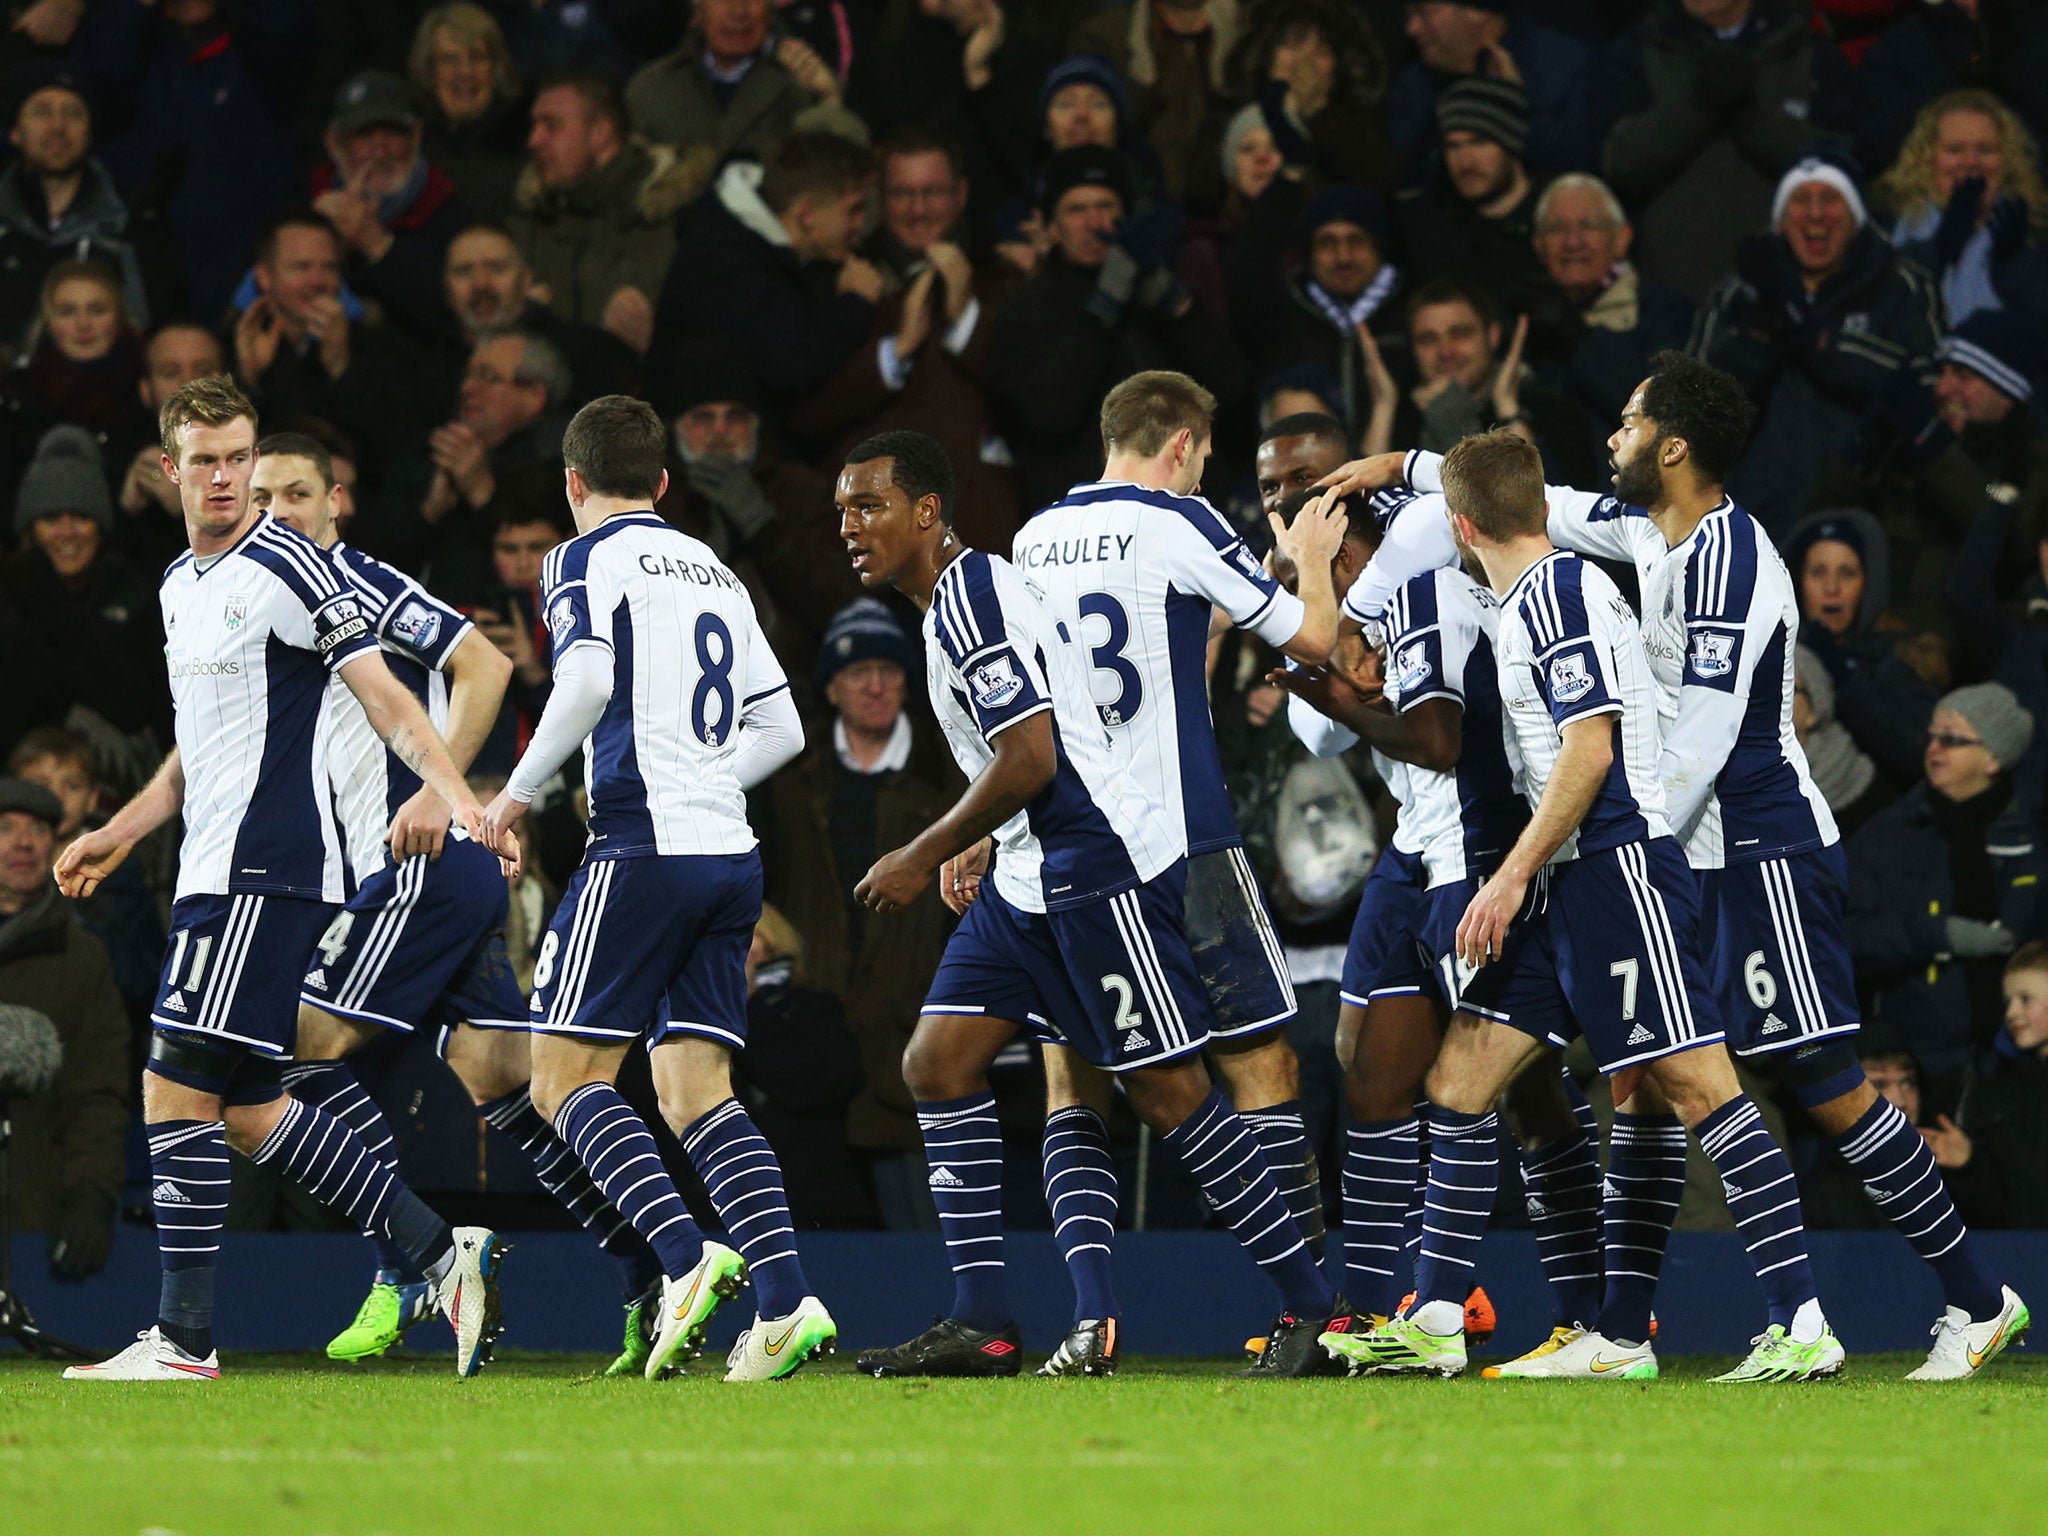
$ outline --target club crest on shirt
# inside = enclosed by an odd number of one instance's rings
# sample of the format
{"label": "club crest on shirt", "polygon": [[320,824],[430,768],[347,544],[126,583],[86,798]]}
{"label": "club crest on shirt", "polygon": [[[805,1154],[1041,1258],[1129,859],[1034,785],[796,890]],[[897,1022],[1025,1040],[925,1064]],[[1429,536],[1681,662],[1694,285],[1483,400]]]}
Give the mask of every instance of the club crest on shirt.
{"label": "club crest on shirt", "polygon": [[1733,668],[1734,637],[1730,635],[1701,632],[1695,635],[1690,662],[1693,672],[1703,678],[1717,678],[1727,675]]}
{"label": "club crest on shirt", "polygon": [[1424,641],[1418,640],[1399,650],[1394,662],[1392,680],[1394,692],[1405,695],[1426,681],[1430,669]]}
{"label": "club crest on shirt", "polygon": [[225,604],[225,628],[230,633],[238,632],[247,620],[249,604],[249,597],[245,594],[235,594],[227,597]]}
{"label": "club crest on shirt", "polygon": [[996,656],[977,667],[968,680],[976,702],[982,709],[998,709],[1015,699],[1023,689],[1023,681],[1015,672],[1008,656]]}
{"label": "club crest on shirt", "polygon": [[1594,686],[1595,680],[1589,672],[1583,656],[1574,653],[1559,656],[1552,661],[1549,671],[1551,694],[1558,703],[1570,704],[1585,696]]}
{"label": "club crest on shirt", "polygon": [[437,637],[441,626],[441,615],[416,599],[408,598],[400,607],[388,625],[388,632],[394,639],[415,649],[425,649],[431,646]]}

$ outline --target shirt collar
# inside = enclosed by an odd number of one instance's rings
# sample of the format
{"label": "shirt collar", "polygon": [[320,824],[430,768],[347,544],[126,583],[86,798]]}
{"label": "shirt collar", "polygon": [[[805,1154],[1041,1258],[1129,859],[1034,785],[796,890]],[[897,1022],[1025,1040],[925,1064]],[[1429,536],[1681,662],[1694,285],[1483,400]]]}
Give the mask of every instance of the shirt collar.
{"label": "shirt collar", "polygon": [[880,756],[870,765],[862,766],[852,756],[843,717],[835,716],[833,727],[833,743],[840,764],[851,772],[872,776],[902,769],[908,764],[912,743],[912,733],[907,713],[899,713],[889,740]]}

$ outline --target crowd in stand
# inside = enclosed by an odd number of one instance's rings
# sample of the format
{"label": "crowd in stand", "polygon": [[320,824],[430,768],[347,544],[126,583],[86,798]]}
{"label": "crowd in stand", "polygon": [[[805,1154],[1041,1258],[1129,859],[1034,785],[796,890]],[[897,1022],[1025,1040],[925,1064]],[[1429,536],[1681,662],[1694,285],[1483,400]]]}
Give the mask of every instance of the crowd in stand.
{"label": "crowd in stand", "polygon": [[[904,1226],[930,1219],[900,1054],[951,920],[935,897],[879,922],[850,898],[867,865],[950,802],[959,784],[925,705],[915,613],[861,596],[840,543],[830,486],[847,444],[894,426],[935,435],[958,469],[962,538],[1002,553],[1030,511],[1101,471],[1096,409],[1111,384],[1144,367],[1188,371],[1221,402],[1206,495],[1254,541],[1302,478],[1265,428],[1309,412],[1337,419],[1352,452],[1449,445],[1494,425],[1532,438],[1554,483],[1605,487],[1608,435],[1654,352],[1688,348],[1736,375],[1760,410],[1730,490],[1776,538],[1802,594],[1797,730],[1848,842],[1868,1072],[1924,1129],[1974,1224],[2048,1226],[2048,913],[2041,899],[2048,714],[2048,270],[2048,7],[2018,0],[572,0],[9,0],[0,197],[0,494],[17,542],[1,563],[0,999],[48,1011],[72,1043],[64,1080],[19,1126],[16,1225],[63,1235],[66,1272],[89,1272],[121,1195],[119,1140],[159,958],[173,846],[149,848],[70,919],[46,886],[50,850],[139,786],[171,741],[154,585],[185,536],[156,442],[155,409],[185,380],[229,371],[275,430],[307,431],[330,447],[350,504],[343,535],[458,604],[515,664],[502,718],[474,773],[503,779],[549,696],[549,639],[536,611],[541,557],[569,533],[558,450],[568,416],[598,394],[638,393],[674,425],[665,518],[708,543],[748,583],[775,648],[813,710],[807,754],[755,794],[772,909],[755,941],[755,1040],[739,1063],[801,1221]],[[1211,697],[1249,846],[1294,960],[1310,1126],[1334,1146],[1343,1104],[1331,1053],[1337,954],[1389,809],[1368,761],[1316,764],[1291,740],[1258,643],[1236,635],[1217,652]],[[514,941],[536,932],[581,846],[573,782],[537,807],[538,866],[515,902]],[[1816,1223],[1865,1220],[1848,1174],[1807,1141]],[[1016,1113],[1039,1113],[1024,1067]]]}

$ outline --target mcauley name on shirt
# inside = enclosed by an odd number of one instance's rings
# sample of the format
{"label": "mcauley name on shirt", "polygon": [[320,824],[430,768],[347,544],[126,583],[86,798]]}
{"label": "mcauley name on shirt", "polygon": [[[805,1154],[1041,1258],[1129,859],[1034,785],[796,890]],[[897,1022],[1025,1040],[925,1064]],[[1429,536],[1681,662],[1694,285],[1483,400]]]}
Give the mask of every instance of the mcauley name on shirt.
{"label": "mcauley name on shirt", "polygon": [[1025,570],[1048,566],[1067,566],[1128,560],[1131,546],[1135,543],[1135,534],[1105,535],[1055,540],[1039,543],[1020,543],[1015,550],[1015,563]]}
{"label": "mcauley name on shirt", "polygon": [[743,590],[743,583],[729,571],[722,567],[693,562],[675,561],[661,555],[642,553],[636,558],[640,569],[651,576],[662,576],[692,584],[720,586],[735,590]]}

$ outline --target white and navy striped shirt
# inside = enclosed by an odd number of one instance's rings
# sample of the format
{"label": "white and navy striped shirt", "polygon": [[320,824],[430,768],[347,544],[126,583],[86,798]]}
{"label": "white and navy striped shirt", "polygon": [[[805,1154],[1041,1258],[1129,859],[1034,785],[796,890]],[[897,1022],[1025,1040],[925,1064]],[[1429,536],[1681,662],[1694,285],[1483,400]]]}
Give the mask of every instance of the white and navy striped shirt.
{"label": "white and navy striped shirt", "polygon": [[613,655],[613,686],[609,702],[584,747],[592,859],[645,855],[712,855],[744,853],[756,846],[734,760],[742,713],[788,687],[744,586],[707,545],[676,530],[650,510],[617,515],[551,551],[543,566],[543,609],[556,663],[578,646],[602,646]]}
{"label": "white and navy striped shirt", "polygon": [[[394,676],[419,698],[437,732],[446,735],[449,689],[442,669],[471,626],[467,618],[433,597],[408,576],[360,551],[338,542],[328,550],[356,596]],[[347,685],[337,678],[328,682],[328,773],[340,815],[343,840],[352,875],[358,885],[383,868],[390,854],[386,840],[392,816],[422,788],[420,777],[388,751]]]}
{"label": "white and navy striped shirt", "polygon": [[1079,648],[1036,598],[1015,566],[983,551],[968,550],[941,571],[924,624],[929,695],[956,761],[967,778],[974,779],[994,759],[993,740],[1005,729],[1041,713],[1050,713],[1058,764],[1052,781],[1023,809],[997,829],[994,879],[1004,900],[1024,912],[1056,911],[1102,900],[1156,877],[1186,853],[1184,827],[1145,787],[1114,748],[1095,704]]}
{"label": "white and navy striped shirt", "polygon": [[160,588],[167,665],[185,786],[184,827],[175,897],[253,893],[338,902],[344,898],[343,857],[324,772],[329,720],[322,701],[329,674],[378,647],[360,598],[327,552],[263,512],[234,546],[201,564],[188,550],[168,567]]}
{"label": "white and navy striped shirt", "polygon": [[1298,633],[1305,611],[1300,600],[1279,586],[1207,501],[1120,482],[1082,484],[1028,521],[1014,539],[1012,560],[1053,615],[1088,650],[1092,695],[1113,741],[1153,796],[1184,822],[1191,855],[1241,844],[1218,750],[1209,706],[1206,661],[1212,606],[1279,649]]}
{"label": "white and navy striped shirt", "polygon": [[1496,653],[1500,690],[1529,805],[1538,806],[1557,758],[1565,725],[1603,715],[1612,716],[1613,761],[1575,836],[1561,847],[1558,859],[1670,834],[1656,768],[1658,751],[1657,691],[1633,611],[1604,572],[1568,551],[1553,550],[1524,571],[1502,600]]}

